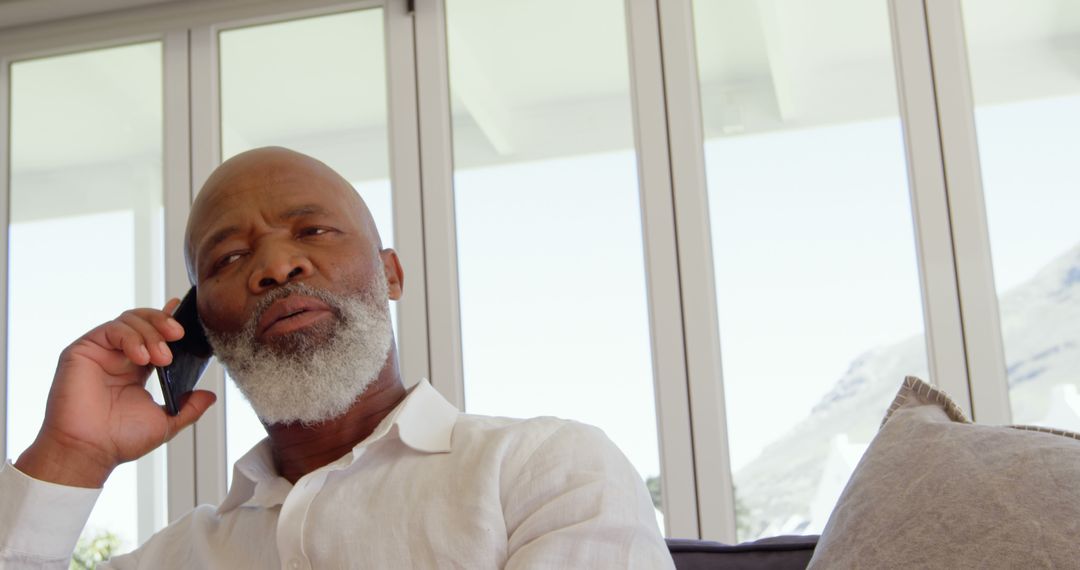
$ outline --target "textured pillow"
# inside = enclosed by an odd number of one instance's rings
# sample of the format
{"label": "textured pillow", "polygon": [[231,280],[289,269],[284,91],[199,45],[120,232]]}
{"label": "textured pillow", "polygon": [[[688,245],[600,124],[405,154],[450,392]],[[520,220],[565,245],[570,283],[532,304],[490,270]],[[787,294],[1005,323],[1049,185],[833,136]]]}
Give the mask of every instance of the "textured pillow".
{"label": "textured pillow", "polygon": [[1023,568],[1080,568],[1080,434],[1042,428],[974,425],[965,419],[959,408],[940,391],[915,378],[906,378],[878,433],[848,483],[821,536],[809,568],[845,569],[850,568],[946,568],[950,569]]}

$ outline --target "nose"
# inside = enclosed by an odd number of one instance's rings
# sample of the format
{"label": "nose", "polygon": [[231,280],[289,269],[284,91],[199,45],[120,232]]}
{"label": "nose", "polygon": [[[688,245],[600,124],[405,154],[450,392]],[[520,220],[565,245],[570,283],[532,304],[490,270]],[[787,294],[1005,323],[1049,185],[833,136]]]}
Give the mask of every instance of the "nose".
{"label": "nose", "polygon": [[285,248],[266,252],[263,256],[263,263],[259,264],[249,277],[249,289],[255,294],[260,294],[272,288],[283,285],[291,281],[300,280],[309,276],[313,273],[313,267],[308,257],[297,252]]}

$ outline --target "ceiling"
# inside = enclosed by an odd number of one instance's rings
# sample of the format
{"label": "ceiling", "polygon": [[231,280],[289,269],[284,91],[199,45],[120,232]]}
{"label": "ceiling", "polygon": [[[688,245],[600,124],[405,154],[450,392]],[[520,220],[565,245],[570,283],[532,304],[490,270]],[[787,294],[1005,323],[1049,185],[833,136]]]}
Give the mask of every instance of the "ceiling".
{"label": "ceiling", "polygon": [[[494,0],[447,0],[449,54],[456,164],[463,167],[634,147],[623,0],[549,0],[533,2]],[[897,104],[887,3],[883,0],[700,0],[695,3],[697,49],[706,137],[731,136],[897,116]],[[367,11],[224,32],[221,37],[225,151],[272,143],[291,144],[348,163],[354,180],[385,177],[387,160],[385,53],[378,11]],[[14,74],[15,169],[40,169],[160,151],[161,126],[160,47],[152,44],[16,64]],[[970,57],[978,103],[988,104],[1080,93],[1080,3],[1069,0],[1034,0],[1017,11],[1010,0],[965,1]],[[115,9],[170,0],[100,0],[91,4],[98,9]],[[34,4],[69,10],[91,3],[60,0],[34,0]],[[28,4],[29,0],[0,0],[0,17]]]}
{"label": "ceiling", "polygon": [[10,27],[99,13],[154,4],[161,4],[175,2],[183,2],[188,0],[0,0],[0,29]]}

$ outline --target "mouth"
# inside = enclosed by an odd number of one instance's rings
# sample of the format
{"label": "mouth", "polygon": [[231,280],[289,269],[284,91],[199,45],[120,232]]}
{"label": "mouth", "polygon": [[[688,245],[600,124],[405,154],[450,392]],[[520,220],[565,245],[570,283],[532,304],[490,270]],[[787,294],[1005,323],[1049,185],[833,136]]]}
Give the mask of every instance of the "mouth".
{"label": "mouth", "polygon": [[311,297],[300,295],[291,295],[273,303],[264,311],[257,324],[257,337],[263,340],[297,331],[311,326],[328,318],[333,317],[335,313],[331,307],[321,300]]}

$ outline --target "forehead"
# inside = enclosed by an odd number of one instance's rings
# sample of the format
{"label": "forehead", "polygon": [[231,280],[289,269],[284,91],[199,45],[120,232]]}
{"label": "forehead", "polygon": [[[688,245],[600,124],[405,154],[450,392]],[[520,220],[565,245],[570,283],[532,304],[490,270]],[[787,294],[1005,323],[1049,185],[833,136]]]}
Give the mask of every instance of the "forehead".
{"label": "forehead", "polygon": [[299,207],[314,206],[328,213],[337,213],[346,218],[355,218],[357,196],[353,190],[341,181],[310,172],[288,170],[227,178],[204,190],[193,207],[190,223],[190,240],[197,248],[206,235],[223,226],[244,225],[259,221],[274,221],[286,213],[296,211]]}

